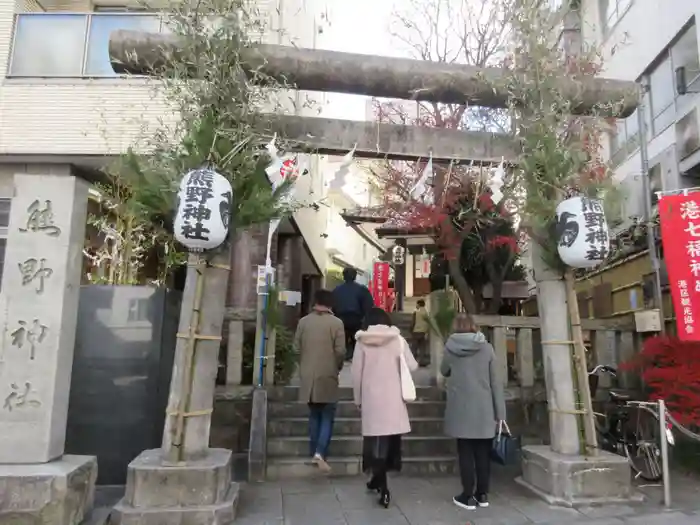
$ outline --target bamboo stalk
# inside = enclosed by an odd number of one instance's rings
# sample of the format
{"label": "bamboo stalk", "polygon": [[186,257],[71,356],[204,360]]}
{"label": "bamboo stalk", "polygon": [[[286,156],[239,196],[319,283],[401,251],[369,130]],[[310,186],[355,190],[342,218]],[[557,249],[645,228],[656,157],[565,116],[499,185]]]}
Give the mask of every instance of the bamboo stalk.
{"label": "bamboo stalk", "polygon": [[574,349],[574,363],[583,411],[583,425],[586,454],[595,457],[598,453],[598,448],[594,414],[591,395],[588,380],[588,375],[585,344],[584,344],[582,326],[574,284],[575,280],[572,269],[568,269],[565,274],[566,291],[568,308],[570,317],[571,332]]}
{"label": "bamboo stalk", "polygon": [[201,306],[203,297],[204,283],[203,271],[199,265],[200,261],[197,257],[198,264],[195,268],[195,288],[193,306],[190,319],[188,344],[186,349],[185,364],[182,374],[182,380],[181,395],[179,399],[171,451],[170,462],[180,462],[184,460],[183,438],[185,430],[185,414],[189,409],[192,393],[194,374],[193,375],[196,352],[197,335],[199,330]]}

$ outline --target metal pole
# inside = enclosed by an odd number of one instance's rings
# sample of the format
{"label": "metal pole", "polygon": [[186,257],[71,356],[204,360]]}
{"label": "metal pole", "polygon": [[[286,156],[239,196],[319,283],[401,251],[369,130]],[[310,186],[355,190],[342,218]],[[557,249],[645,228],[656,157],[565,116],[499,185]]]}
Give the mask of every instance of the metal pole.
{"label": "metal pole", "polygon": [[665,317],[664,313],[660,274],[660,263],[657,245],[654,233],[651,214],[652,208],[652,201],[649,178],[649,164],[647,146],[646,122],[644,117],[645,111],[644,95],[648,90],[647,84],[641,84],[642,95],[637,110],[638,125],[640,137],[640,152],[642,181],[644,196],[644,220],[646,227],[648,249],[651,265],[655,275],[655,301],[659,312],[661,333],[665,333]]}
{"label": "metal pole", "polygon": [[664,494],[664,504],[667,509],[671,506],[671,493],[668,454],[667,426],[666,406],[664,400],[658,400],[659,412],[659,420],[661,440],[662,479]]}
{"label": "metal pole", "polygon": [[261,334],[259,352],[259,365],[257,386],[261,388],[264,384],[264,369],[267,364],[266,361],[267,331],[267,314],[269,299],[271,275],[267,272],[269,267],[266,265],[266,276],[264,293],[262,306]]}

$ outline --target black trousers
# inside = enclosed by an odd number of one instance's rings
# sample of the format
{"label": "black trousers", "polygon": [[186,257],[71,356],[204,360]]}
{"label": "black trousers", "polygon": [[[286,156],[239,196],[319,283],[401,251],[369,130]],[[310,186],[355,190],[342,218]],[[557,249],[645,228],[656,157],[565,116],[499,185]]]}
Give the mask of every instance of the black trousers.
{"label": "black trousers", "polygon": [[459,467],[464,496],[471,496],[485,494],[489,493],[491,462],[490,456],[491,452],[493,439],[457,439],[457,446]]}
{"label": "black trousers", "polygon": [[356,332],[362,329],[362,317],[357,315],[349,314],[339,316],[342,321],[344,326],[346,349],[346,359],[350,361],[353,357],[355,344],[356,344],[355,336]]}

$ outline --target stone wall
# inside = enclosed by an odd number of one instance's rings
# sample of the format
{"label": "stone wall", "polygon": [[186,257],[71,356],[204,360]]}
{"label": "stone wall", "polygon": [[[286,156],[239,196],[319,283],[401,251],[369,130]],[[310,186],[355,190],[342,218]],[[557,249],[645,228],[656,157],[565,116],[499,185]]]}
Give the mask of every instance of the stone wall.
{"label": "stone wall", "polygon": [[210,438],[210,448],[224,448],[232,451],[234,459],[234,479],[247,479],[247,469],[252,403],[252,387],[241,387],[234,391],[218,392],[215,399]]}

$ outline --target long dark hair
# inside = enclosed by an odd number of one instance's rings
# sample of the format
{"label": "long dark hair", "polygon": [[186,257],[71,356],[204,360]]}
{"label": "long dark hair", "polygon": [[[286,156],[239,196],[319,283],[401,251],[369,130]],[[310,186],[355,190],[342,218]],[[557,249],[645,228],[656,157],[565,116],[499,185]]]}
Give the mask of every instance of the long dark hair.
{"label": "long dark hair", "polygon": [[392,326],[392,320],[390,315],[386,311],[382,309],[377,307],[372,307],[368,312],[364,320],[364,328],[365,330],[371,326],[376,325],[381,325]]}

